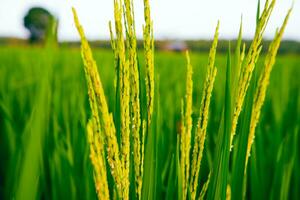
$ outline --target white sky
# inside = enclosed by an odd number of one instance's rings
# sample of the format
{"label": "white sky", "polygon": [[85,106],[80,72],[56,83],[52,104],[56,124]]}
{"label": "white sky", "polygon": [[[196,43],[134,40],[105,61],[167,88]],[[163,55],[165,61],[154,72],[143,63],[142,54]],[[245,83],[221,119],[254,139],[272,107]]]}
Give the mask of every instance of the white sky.
{"label": "white sky", "polygon": [[[218,19],[220,19],[220,38],[235,38],[238,32],[241,14],[243,17],[243,32],[244,38],[251,38],[254,33],[256,13],[257,0],[150,0],[151,6],[151,12],[154,23],[154,30],[155,38],[162,39],[206,39],[212,37]],[[23,17],[31,6],[43,6],[59,18],[59,40],[77,40],[78,36],[74,26],[71,9],[72,4],[76,8],[81,22],[87,35],[88,39],[109,39],[108,21],[113,19],[113,0],[14,0],[0,0],[0,36],[8,36],[27,37],[28,33],[23,26]],[[280,26],[288,9],[292,5],[293,0],[278,0],[265,33],[266,38],[272,38],[275,32],[276,28]],[[300,0],[294,0],[294,10],[292,14],[284,36],[285,39],[294,39],[300,41]],[[143,0],[134,0],[135,4],[135,11],[138,36],[142,36],[143,12]],[[265,4],[262,0],[261,5]]]}

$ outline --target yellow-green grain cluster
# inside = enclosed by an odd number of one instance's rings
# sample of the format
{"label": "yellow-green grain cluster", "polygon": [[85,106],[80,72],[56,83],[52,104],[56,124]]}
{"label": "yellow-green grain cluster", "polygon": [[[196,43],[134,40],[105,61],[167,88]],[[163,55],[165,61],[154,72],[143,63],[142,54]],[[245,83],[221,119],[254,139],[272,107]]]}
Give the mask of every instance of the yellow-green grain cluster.
{"label": "yellow-green grain cluster", "polygon": [[219,28],[219,21],[216,28],[216,29],[212,46],[209,55],[208,67],[207,69],[206,80],[204,86],[201,103],[200,108],[199,121],[198,119],[195,135],[195,140],[192,157],[191,177],[190,182],[190,187],[191,199],[195,199],[196,197],[198,182],[201,162],[203,154],[204,144],[206,136],[206,132],[208,121],[210,101],[217,71],[217,69],[215,66],[215,62],[216,50],[218,42]]}
{"label": "yellow-green grain cluster", "polygon": [[[93,117],[95,119],[99,110],[99,117],[100,121],[97,125],[97,119],[92,123],[96,123],[96,129],[99,123],[101,128],[95,134],[105,135],[107,147],[107,159],[110,166],[110,170],[113,177],[115,181],[118,192],[120,195],[122,192],[122,182],[123,176],[122,167],[120,159],[118,142],[117,141],[115,127],[113,121],[112,115],[113,114],[109,113],[107,104],[102,85],[98,71],[96,63],[92,55],[92,53],[85,36],[83,29],[80,24],[76,12],[74,8],[73,9],[74,20],[78,31],[81,38],[81,43],[82,55],[84,63],[84,67],[86,74],[88,85],[89,96],[91,109],[92,109]],[[104,146],[104,141],[100,139],[101,146]],[[103,131],[104,134],[99,134]]]}
{"label": "yellow-green grain cluster", "polygon": [[153,26],[153,22],[151,21],[149,0],[144,0],[144,14],[145,24],[143,28],[144,44],[145,57],[146,67],[146,85],[147,101],[147,105],[148,115],[147,120],[148,126],[150,125],[152,113],[153,112],[154,96],[154,47]]}
{"label": "yellow-green grain cluster", "polygon": [[241,112],[244,101],[250,82],[254,68],[255,68],[256,62],[260,54],[261,50],[261,43],[263,38],[263,34],[271,14],[275,4],[276,0],[272,0],[270,3],[269,0],[267,0],[265,3],[264,9],[259,19],[256,29],[255,35],[247,54],[246,58],[243,61],[242,67],[240,72],[236,98],[232,121],[231,132],[230,144],[230,148],[232,148],[232,144],[234,136],[236,132],[237,123],[238,123],[239,116]]}
{"label": "yellow-green grain cluster", "polygon": [[105,160],[103,144],[103,137],[102,139],[99,133],[99,129],[95,124],[94,120],[90,120],[87,125],[87,129],[88,139],[90,146],[90,157],[92,164],[94,168],[94,177],[97,195],[98,195],[98,199],[102,200],[106,200],[109,199],[109,192],[108,187],[107,176]]}
{"label": "yellow-green grain cluster", "polygon": [[144,1],[145,11],[144,41],[146,70],[147,116],[143,118],[141,114],[140,85],[139,69],[137,57],[137,42],[135,28],[133,2],[132,0],[114,0],[114,32],[111,21],[109,24],[112,48],[114,52],[116,70],[117,74],[115,84],[118,95],[119,105],[120,109],[118,115],[120,119],[120,124],[116,124],[120,129],[120,144],[118,144],[117,137],[117,133],[112,114],[109,112],[96,64],[92,56],[91,50],[86,39],[82,28],[79,22],[75,9],[73,9],[74,19],[76,26],[81,37],[82,49],[82,55],[85,67],[86,77],[88,85],[89,101],[92,112],[92,118],[88,125],[88,137],[90,145],[90,152],[95,174],[95,183],[99,199],[109,199],[109,193],[107,183],[107,175],[105,163],[105,146],[111,173],[115,183],[116,194],[118,198],[125,199],[129,199],[130,181],[130,152],[133,151],[133,164],[136,194],[137,198],[141,200],[142,184],[143,180],[144,146],[145,135],[150,126],[153,109],[154,91],[154,43],[149,1]]}
{"label": "yellow-green grain cluster", "polygon": [[253,143],[255,135],[255,129],[260,117],[261,109],[263,105],[265,98],[267,89],[269,84],[270,76],[272,69],[274,65],[278,49],[279,49],[280,43],[292,9],[290,9],[287,14],[283,23],[283,24],[278,32],[276,32],[275,38],[274,38],[269,47],[269,49],[267,55],[265,59],[264,67],[259,79],[258,85],[256,91],[253,102],[251,114],[250,129],[248,139],[247,153],[246,160],[246,165],[245,169],[246,169],[248,161],[248,159],[250,155],[251,147]]}
{"label": "yellow-green grain cluster", "polygon": [[182,101],[182,110],[181,131],[181,141],[180,145],[181,149],[181,171],[183,191],[183,199],[186,199],[187,196],[189,175],[190,167],[190,153],[192,126],[193,125],[192,120],[192,102],[193,86],[193,82],[192,78],[193,70],[192,66],[190,62],[190,59],[188,51],[186,53],[187,66],[186,87],[185,107],[184,109],[184,104]]}
{"label": "yellow-green grain cluster", "polygon": [[122,198],[127,199],[129,198],[129,178],[130,156],[130,109],[129,105],[130,101],[130,62],[126,56],[126,49],[124,35],[123,24],[123,20],[124,8],[121,0],[115,0],[114,3],[115,34],[116,36],[115,41],[115,46],[114,52],[117,59],[117,64],[119,72],[119,77],[118,75],[120,86],[120,114],[121,126],[120,130],[121,136],[121,158],[123,174],[123,179]]}
{"label": "yellow-green grain cluster", "polygon": [[133,153],[134,161],[135,187],[138,198],[141,198],[142,180],[142,175],[141,166],[142,162],[141,149],[141,138],[140,134],[141,126],[141,119],[140,98],[140,93],[139,72],[137,58],[137,43],[134,20],[134,15],[133,2],[130,0],[125,0],[124,4],[125,12],[126,37],[126,42],[128,51],[128,55],[130,72],[130,84],[131,118],[131,128],[133,140],[133,147],[134,155]]}
{"label": "yellow-green grain cluster", "polygon": [[[217,48],[219,29],[219,21],[216,28],[216,29],[212,46],[209,55],[209,59],[206,77],[206,80],[204,84],[203,94],[200,107],[199,119],[197,123],[194,140],[194,144],[192,154],[192,159],[190,162],[191,137],[193,124],[192,119],[192,100],[193,86],[192,75],[193,71],[190,62],[189,53],[186,54],[187,62],[186,94],[185,101],[185,107],[183,102],[182,104],[182,110],[181,133],[181,137],[180,148],[181,156],[180,161],[181,165],[182,187],[182,198],[185,199],[187,198],[187,194],[189,193],[192,200],[196,199],[200,167],[203,153],[204,145],[206,134],[206,130],[208,122],[209,109],[211,96],[213,88],[215,78],[217,71],[215,64],[216,48]],[[201,190],[205,193],[208,186],[209,180],[206,186]]]}
{"label": "yellow-green grain cluster", "polygon": [[[81,39],[81,52],[84,64],[84,68],[88,89],[89,102],[91,111],[91,118],[88,122],[86,129],[90,152],[90,159],[93,166],[95,187],[99,199],[103,200],[110,199],[110,195],[115,199],[128,199],[133,195],[137,199],[141,199],[143,184],[145,140],[146,135],[152,133],[151,121],[154,108],[154,49],[153,22],[151,21],[149,0],[144,0],[144,11],[143,42],[145,62],[145,84],[140,76],[140,66],[138,60],[133,0],[114,0],[114,22],[109,22],[112,49],[114,53],[116,74],[115,85],[116,99],[115,120],[109,111],[97,66],[88,43],[78,19],[75,9],[73,9],[74,20]],[[211,179],[214,185],[218,173],[210,173],[200,192],[198,185],[200,170],[207,130],[211,98],[217,71],[215,64],[216,52],[219,34],[219,23],[218,21],[208,59],[206,78],[204,83],[197,125],[193,129],[193,69],[188,51],[186,53],[187,66],[186,81],[186,95],[182,103],[181,112],[180,149],[180,185],[182,191],[180,199],[204,199]],[[231,128],[226,145],[231,148],[237,125],[254,69],[262,48],[262,37],[276,0],[266,0],[264,10],[258,19],[255,36],[245,57],[245,45],[240,50],[242,25],[240,29],[236,62],[236,72],[237,78],[232,82],[234,103],[233,114],[228,114]],[[291,11],[290,9],[281,28],[276,34],[270,46],[254,98],[252,107],[246,159],[246,168],[255,134],[255,129],[259,120],[261,110],[265,98],[270,76],[283,33],[285,29]],[[222,191],[227,200],[236,193],[231,193],[231,183],[225,179]],[[113,185],[109,187],[108,176],[109,171],[111,175]],[[130,183],[131,177],[134,177],[134,183]],[[148,111],[141,112],[144,107]],[[145,104],[141,101],[145,97]],[[134,190],[135,194],[129,194]],[[109,192],[109,188],[114,190]],[[230,85],[229,81],[226,85]]]}

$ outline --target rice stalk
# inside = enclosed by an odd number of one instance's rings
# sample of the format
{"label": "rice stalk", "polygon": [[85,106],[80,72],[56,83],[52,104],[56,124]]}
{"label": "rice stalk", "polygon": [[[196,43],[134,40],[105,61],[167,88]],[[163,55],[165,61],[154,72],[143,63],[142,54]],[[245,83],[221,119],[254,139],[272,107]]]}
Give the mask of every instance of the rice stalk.
{"label": "rice stalk", "polygon": [[272,0],[271,3],[267,0],[265,3],[264,9],[261,15],[257,21],[257,25],[255,34],[247,55],[242,66],[242,67],[239,79],[236,99],[232,122],[231,130],[230,147],[232,150],[232,145],[233,139],[235,134],[239,116],[241,112],[245,97],[247,92],[254,68],[255,68],[256,62],[260,54],[262,48],[261,43],[263,38],[263,34],[269,19],[274,7],[276,0]]}
{"label": "rice stalk", "polygon": [[99,125],[95,125],[99,123],[94,120],[97,118],[94,118],[88,121],[87,128],[88,140],[90,147],[90,157],[94,170],[94,177],[97,195],[99,200],[108,200],[109,198],[109,192],[107,179],[107,175],[105,162],[105,158],[103,145],[103,141],[99,134],[100,132]]}
{"label": "rice stalk", "polygon": [[259,121],[260,116],[262,107],[265,99],[267,89],[269,84],[271,72],[275,63],[276,56],[278,51],[283,34],[285,29],[292,10],[293,9],[290,9],[287,14],[283,23],[279,31],[276,32],[274,39],[271,43],[266,57],[264,67],[259,79],[258,84],[254,98],[252,108],[251,114],[250,129],[248,139],[245,170],[246,170],[251,149],[255,136],[255,129]]}
{"label": "rice stalk", "polygon": [[211,171],[208,176],[207,180],[204,184],[202,188],[199,196],[199,200],[203,200],[208,189],[210,181],[211,173]]}
{"label": "rice stalk", "polygon": [[202,97],[200,108],[200,114],[195,135],[193,152],[192,157],[191,177],[189,186],[191,195],[191,199],[194,200],[196,197],[198,183],[200,167],[203,154],[204,144],[206,136],[206,131],[208,122],[208,118],[210,102],[212,92],[215,78],[217,72],[217,68],[215,66],[215,62],[216,50],[218,42],[219,28],[219,20],[215,32],[213,43],[211,49],[210,48],[208,67]]}
{"label": "rice stalk", "polygon": [[101,126],[99,117],[98,108],[92,81],[88,73],[86,68],[84,68],[86,78],[88,86],[89,102],[90,107],[92,112],[92,119],[90,119],[87,125],[87,136],[89,144],[90,150],[90,157],[94,170],[94,177],[97,195],[98,195],[98,199],[109,199],[109,193],[108,189],[107,176],[105,160],[104,149],[104,138],[101,134]]}
{"label": "rice stalk", "polygon": [[188,51],[186,53],[187,66],[186,87],[185,106],[185,110],[183,107],[183,102],[182,105],[182,120],[181,125],[182,123],[181,134],[181,140],[180,147],[181,157],[180,157],[182,181],[182,191],[183,199],[186,199],[187,195],[190,166],[190,149],[191,143],[192,121],[192,105],[193,83],[192,76],[193,72],[193,68],[190,62],[190,59]]}
{"label": "rice stalk", "polygon": [[[89,98],[91,102],[97,102],[99,112],[99,116],[101,127],[105,136],[107,147],[107,159],[110,166],[110,170],[115,182],[119,197],[122,195],[122,191],[123,186],[122,182],[123,178],[123,171],[120,158],[119,150],[119,146],[117,141],[115,127],[113,121],[112,115],[113,114],[109,113],[107,104],[97,67],[96,62],[95,62],[90,48],[84,33],[83,29],[80,24],[78,17],[74,8],[72,8],[74,19],[75,24],[81,38],[81,50],[82,56],[84,63],[84,68],[88,77],[87,81],[89,89],[89,91],[94,91],[96,101],[93,98],[93,92],[89,93]],[[96,113],[94,106],[90,105],[93,109],[92,113]]]}
{"label": "rice stalk", "polygon": [[138,65],[137,58],[137,43],[134,19],[134,13],[133,2],[130,0],[124,0],[125,15],[126,35],[127,36],[126,41],[128,52],[130,71],[130,84],[131,118],[131,128],[133,140],[133,148],[134,154],[133,152],[134,162],[134,173],[135,175],[136,193],[139,200],[141,198],[142,180],[142,158],[141,154],[144,152],[141,152],[142,146],[145,145],[141,141],[140,131],[141,129],[141,111],[140,104],[141,106],[140,99],[140,81]]}
{"label": "rice stalk", "polygon": [[231,200],[231,187],[229,183],[226,188],[226,200]]}
{"label": "rice stalk", "polygon": [[214,159],[211,171],[212,174],[210,186],[208,192],[207,199],[226,199],[226,187],[228,184],[228,179],[230,148],[229,144],[230,140],[230,135],[231,113],[231,86],[230,88],[231,82],[231,56],[230,43],[229,43],[226,66],[226,80],[224,90],[225,88],[225,95],[222,114],[223,115],[219,122],[219,128],[217,136],[215,153]]}
{"label": "rice stalk", "polygon": [[[141,150],[140,166],[139,168],[140,174],[136,174],[137,189],[138,199],[141,199],[142,189],[142,185],[144,174],[144,167],[145,145],[145,138],[150,129],[153,110],[154,104],[154,44],[153,27],[153,23],[151,19],[150,12],[150,5],[149,0],[144,0],[144,18],[145,24],[143,27],[144,50],[146,76],[145,80],[146,84],[146,93],[147,115],[146,119],[143,119],[142,125]],[[136,170],[138,170],[138,166]]]}
{"label": "rice stalk", "polygon": [[121,136],[121,160],[123,171],[123,183],[122,198],[127,199],[129,198],[129,186],[130,184],[129,179],[130,157],[130,105],[129,107],[130,99],[130,71],[129,67],[131,62],[126,58],[126,51],[123,27],[123,21],[122,19],[124,12],[121,0],[115,0],[114,3],[115,34],[116,34],[115,52],[118,62],[117,64],[119,68],[119,72],[120,94],[120,112],[121,126],[120,130]]}
{"label": "rice stalk", "polygon": [[101,126],[99,117],[98,108],[92,81],[88,73],[87,68],[84,68],[87,82],[88,85],[89,103],[92,113],[92,119],[90,119],[87,125],[87,136],[89,144],[90,150],[90,157],[94,170],[94,177],[97,195],[98,195],[98,199],[109,199],[109,193],[108,189],[107,176],[105,160],[104,149],[104,138],[101,134]]}
{"label": "rice stalk", "polygon": [[150,126],[152,114],[153,113],[154,95],[154,46],[153,27],[153,23],[151,19],[150,12],[150,5],[149,0],[144,0],[144,16],[145,24],[143,27],[144,47],[144,51],[146,67],[146,84],[147,104],[147,108],[148,112],[147,119],[147,123],[148,127]]}

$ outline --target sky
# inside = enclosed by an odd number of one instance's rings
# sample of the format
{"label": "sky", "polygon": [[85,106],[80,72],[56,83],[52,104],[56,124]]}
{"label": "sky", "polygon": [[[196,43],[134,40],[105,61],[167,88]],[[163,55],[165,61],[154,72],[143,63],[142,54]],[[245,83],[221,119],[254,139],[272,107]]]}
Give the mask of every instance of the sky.
{"label": "sky", "polygon": [[[213,37],[214,31],[218,20],[220,20],[220,38],[227,39],[235,39],[238,33],[241,16],[243,20],[243,34],[244,38],[250,38],[254,35],[257,3],[257,0],[150,0],[151,10],[154,26],[154,35],[156,39],[209,39]],[[80,21],[83,26],[88,39],[93,40],[109,38],[108,22],[113,19],[113,0],[14,0],[0,0],[0,37],[7,36],[26,38],[29,34],[23,25],[23,17],[29,9],[34,6],[40,6],[46,8],[59,19],[59,30],[58,34],[59,40],[78,40],[79,38],[74,25],[71,9],[72,5],[76,8]],[[287,11],[294,2],[294,8],[284,35],[284,39],[300,40],[300,0],[278,0],[265,33],[265,38],[269,39],[273,37],[277,28],[281,26]],[[136,23],[136,28],[138,37],[142,37],[143,13],[143,0],[134,0]],[[262,0],[261,5],[266,1]]]}

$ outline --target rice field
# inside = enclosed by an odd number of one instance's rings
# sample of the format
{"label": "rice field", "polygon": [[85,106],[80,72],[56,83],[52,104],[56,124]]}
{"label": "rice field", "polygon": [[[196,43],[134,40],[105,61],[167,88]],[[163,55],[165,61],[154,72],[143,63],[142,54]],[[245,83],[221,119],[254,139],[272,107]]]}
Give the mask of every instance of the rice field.
{"label": "rice field", "polygon": [[237,46],[228,46],[228,53],[218,53],[218,43],[219,23],[211,26],[216,30],[211,42],[212,47],[208,53],[184,52],[179,53],[155,51],[152,25],[149,2],[145,0],[144,48],[137,50],[135,33],[133,9],[128,0],[122,5],[115,1],[115,19],[110,24],[112,40],[112,50],[104,49],[91,49],[84,35],[84,28],[80,24],[80,16],[73,10],[75,23],[81,38],[81,48],[61,47],[0,47],[0,199],[193,199],[298,199],[300,195],[300,168],[299,141],[300,109],[299,54],[283,54],[276,55],[289,14],[280,29],[276,32],[268,52],[261,52],[263,31],[272,12],[273,0],[258,12],[256,32],[251,47],[242,47],[242,30],[237,36]]}

